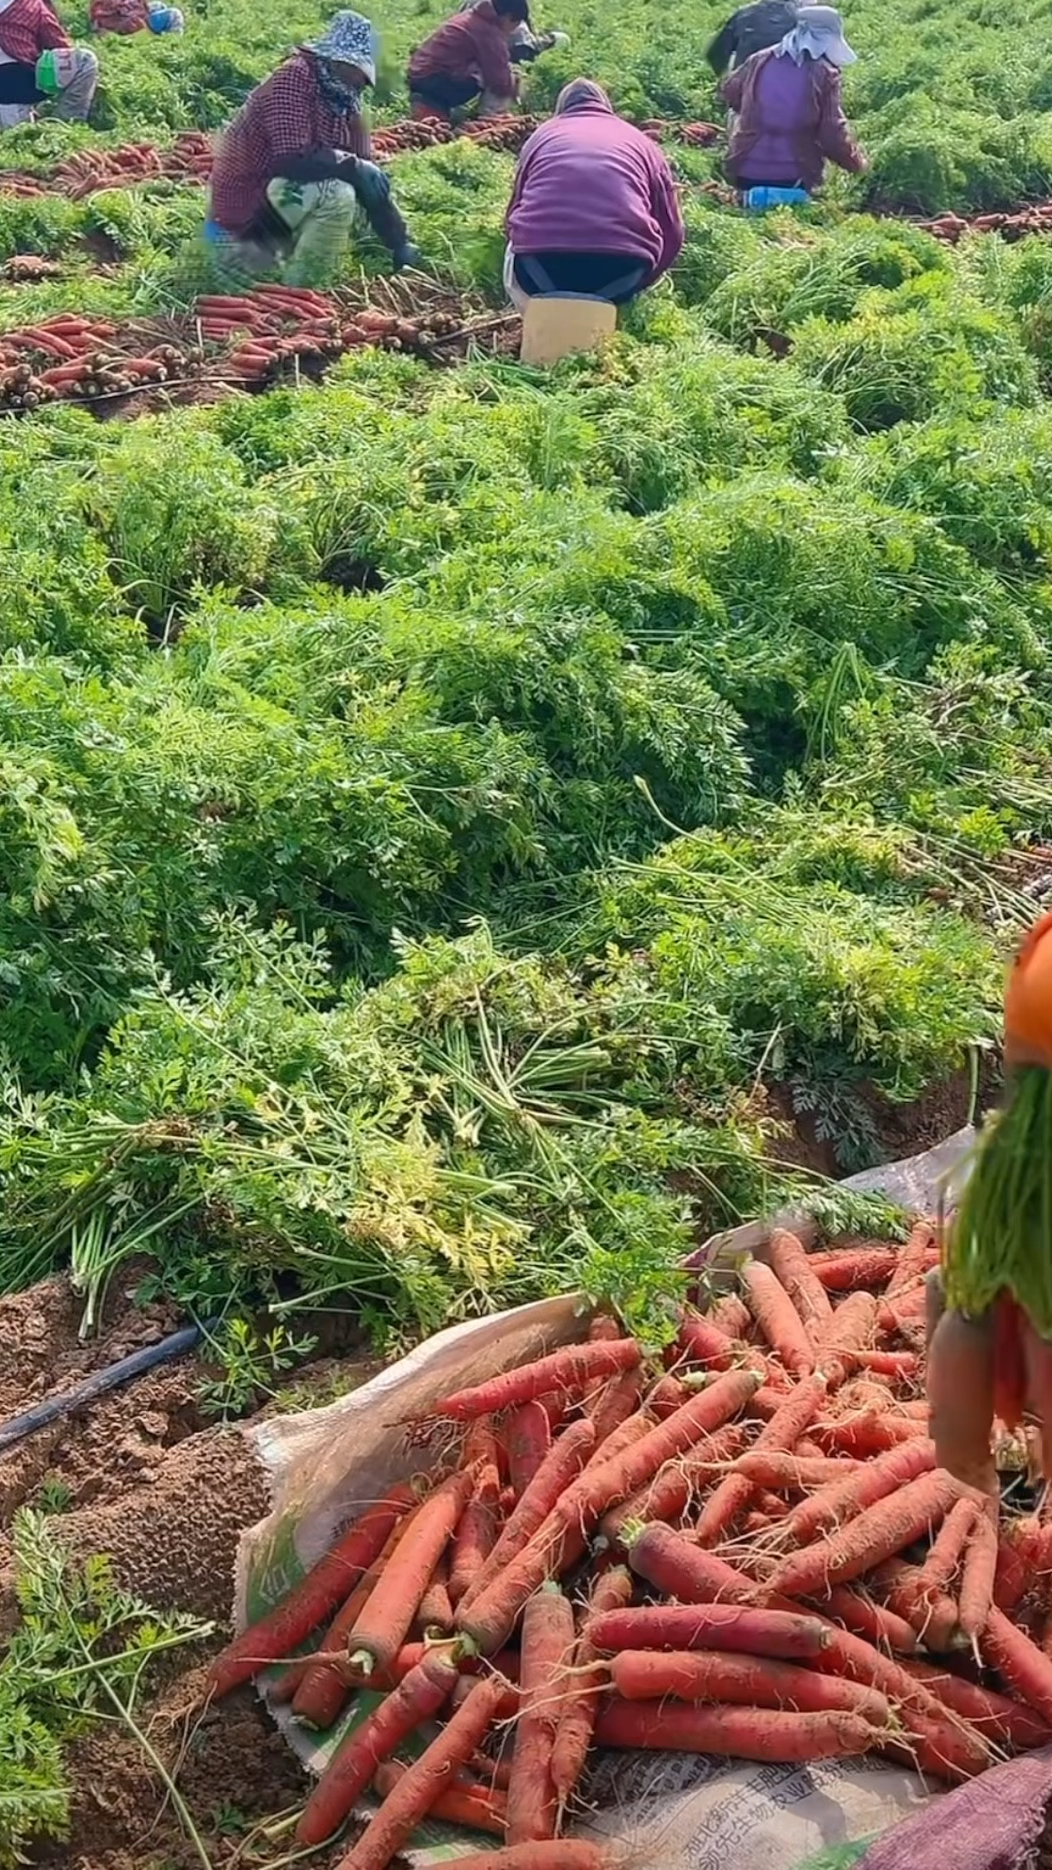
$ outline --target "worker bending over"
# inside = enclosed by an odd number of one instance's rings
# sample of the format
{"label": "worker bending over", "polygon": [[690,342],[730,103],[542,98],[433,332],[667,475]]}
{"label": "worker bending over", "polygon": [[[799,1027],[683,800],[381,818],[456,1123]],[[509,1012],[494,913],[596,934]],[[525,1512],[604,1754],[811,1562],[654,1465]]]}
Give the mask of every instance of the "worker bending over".
{"label": "worker bending over", "polygon": [[795,0],[753,0],[752,4],[739,8],[724,25],[707,48],[706,58],[718,78],[736,68],[756,53],[779,44],[796,23],[798,8]]}
{"label": "worker bending over", "polygon": [[363,93],[376,82],[377,37],[370,22],[352,11],[337,12],[324,38],[303,47],[252,92],[220,140],[213,168],[206,238],[221,269],[235,277],[269,271],[277,257],[285,261],[284,276],[290,284],[326,283],[344,253],[360,211],[400,267],[418,258],[391,195],[388,177],[370,159],[370,139],[362,114]]}
{"label": "worker bending over", "polygon": [[[509,43],[509,55],[513,65],[532,63],[546,51],[569,46],[571,37],[563,31],[535,32],[528,20],[519,23],[512,34]],[[473,11],[485,4],[487,0],[463,0],[459,12]]]}
{"label": "worker bending over", "polygon": [[728,172],[741,193],[743,206],[760,208],[805,199],[822,182],[826,159],[849,172],[861,172],[868,162],[854,139],[842,108],[840,71],[857,57],[845,41],[840,13],[830,6],[802,6],[795,24],[777,46],[750,57],[724,80],[721,93],[734,116],[729,129]]}
{"label": "worker bending over", "polygon": [[98,84],[98,62],[94,52],[74,46],[48,0],[0,0],[0,130],[32,120],[37,106],[44,102],[53,105],[52,115],[64,121],[85,121],[88,117]]}
{"label": "worker bending over", "polygon": [[615,113],[601,86],[581,78],[564,87],[556,102],[555,115],[532,134],[521,152],[506,223],[508,240],[504,282],[513,302],[521,307],[532,296],[591,297],[619,305],[635,297],[671,267],[683,247],[684,231],[673,179],[666,158],[654,142]]}
{"label": "worker bending over", "polygon": [[519,93],[519,79],[513,68],[512,47],[521,28],[530,29],[528,0],[482,0],[448,19],[410,56],[407,78],[413,117],[451,119],[453,113],[479,98],[479,117],[502,115],[512,108]]}
{"label": "worker bending over", "polygon": [[131,36],[145,29],[156,35],[182,34],[185,24],[184,15],[179,8],[159,3],[159,0],[90,0],[89,17],[92,30],[98,33],[110,33],[121,36]]}

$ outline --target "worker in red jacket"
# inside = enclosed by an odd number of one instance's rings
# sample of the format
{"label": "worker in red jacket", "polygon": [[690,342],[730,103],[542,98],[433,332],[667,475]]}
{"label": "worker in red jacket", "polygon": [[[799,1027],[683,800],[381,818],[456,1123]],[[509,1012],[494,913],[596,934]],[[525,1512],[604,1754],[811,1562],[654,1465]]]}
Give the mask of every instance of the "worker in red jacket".
{"label": "worker in red jacket", "polygon": [[304,46],[252,92],[219,141],[212,172],[205,237],[220,271],[238,279],[260,274],[282,261],[286,283],[297,285],[327,284],[346,249],[360,212],[390,251],[398,268],[419,258],[393,200],[387,175],[372,160],[369,132],[362,113],[362,95],[376,80],[377,34],[368,19],[345,10],[335,15],[323,38]]}
{"label": "worker in red jacket", "polygon": [[31,120],[40,103],[51,103],[54,116],[67,121],[87,120],[98,84],[98,60],[92,51],[74,46],[48,0],[0,0],[0,130]]}
{"label": "worker in red jacket", "polygon": [[478,4],[449,18],[410,56],[408,82],[413,117],[451,120],[453,112],[480,98],[479,116],[500,116],[511,109],[518,95],[519,80],[513,68],[511,46],[523,24],[529,26],[529,0],[480,0]]}

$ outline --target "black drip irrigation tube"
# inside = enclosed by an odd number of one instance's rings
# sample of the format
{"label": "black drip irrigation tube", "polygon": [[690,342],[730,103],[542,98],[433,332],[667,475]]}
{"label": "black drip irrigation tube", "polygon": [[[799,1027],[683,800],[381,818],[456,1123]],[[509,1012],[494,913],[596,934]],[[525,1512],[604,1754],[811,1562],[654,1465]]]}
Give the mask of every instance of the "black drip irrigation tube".
{"label": "black drip irrigation tube", "polygon": [[0,1424],[0,1451],[11,1447],[47,1425],[72,1413],[83,1405],[152,1369],[185,1356],[194,1349],[209,1328],[194,1323],[171,1334],[159,1342],[131,1353],[58,1394],[54,1394],[25,1412]]}

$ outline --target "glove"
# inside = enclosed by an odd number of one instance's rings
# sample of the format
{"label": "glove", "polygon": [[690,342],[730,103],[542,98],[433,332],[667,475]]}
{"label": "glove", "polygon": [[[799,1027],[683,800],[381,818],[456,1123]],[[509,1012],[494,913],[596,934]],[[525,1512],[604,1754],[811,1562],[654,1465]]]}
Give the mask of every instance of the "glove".
{"label": "glove", "polygon": [[395,270],[400,271],[407,267],[416,267],[421,264],[422,258],[420,251],[411,241],[407,241],[392,254]]}
{"label": "glove", "polygon": [[383,203],[388,199],[390,192],[390,181],[384,170],[374,163],[363,159],[357,159],[354,165],[351,179],[354,187],[363,205],[367,210]]}

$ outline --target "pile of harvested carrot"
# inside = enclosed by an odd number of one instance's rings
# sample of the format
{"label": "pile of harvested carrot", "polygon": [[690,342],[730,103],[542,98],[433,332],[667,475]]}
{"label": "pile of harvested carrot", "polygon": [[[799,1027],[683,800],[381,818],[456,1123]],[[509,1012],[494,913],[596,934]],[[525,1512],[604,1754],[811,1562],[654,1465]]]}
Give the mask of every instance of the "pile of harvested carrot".
{"label": "pile of harvested carrot", "polygon": [[[857,1245],[808,1254],[792,1233],[774,1233],[767,1262],[747,1261],[732,1292],[685,1314],[661,1372],[611,1318],[594,1318],[586,1341],[439,1401],[409,1436],[431,1433],[437,1472],[369,1507],[307,1578],[213,1663],[210,1690],[221,1696],[323,1632],[317,1654],[288,1662],[274,1692],[310,1727],[328,1729],[364,1687],[386,1697],[338,1746],[299,1820],[297,1842],[311,1846],[335,1834],[370,1786],[382,1798],[340,1870],[383,1870],[428,1813],[488,1832],[508,1845],[479,1859],[493,1870],[598,1870],[619,1860],[611,1847],[559,1838],[575,1808],[591,1748],[663,1749],[797,1763],[879,1751],[947,1782],[971,1777],[1010,1752],[1052,1742],[1052,1525],[1033,1515],[999,1523],[997,1504],[937,1467],[922,1396],[927,1274],[939,1259],[932,1228],[919,1223],[905,1246]],[[396,1757],[411,1736],[427,1744],[413,1762]]]}

